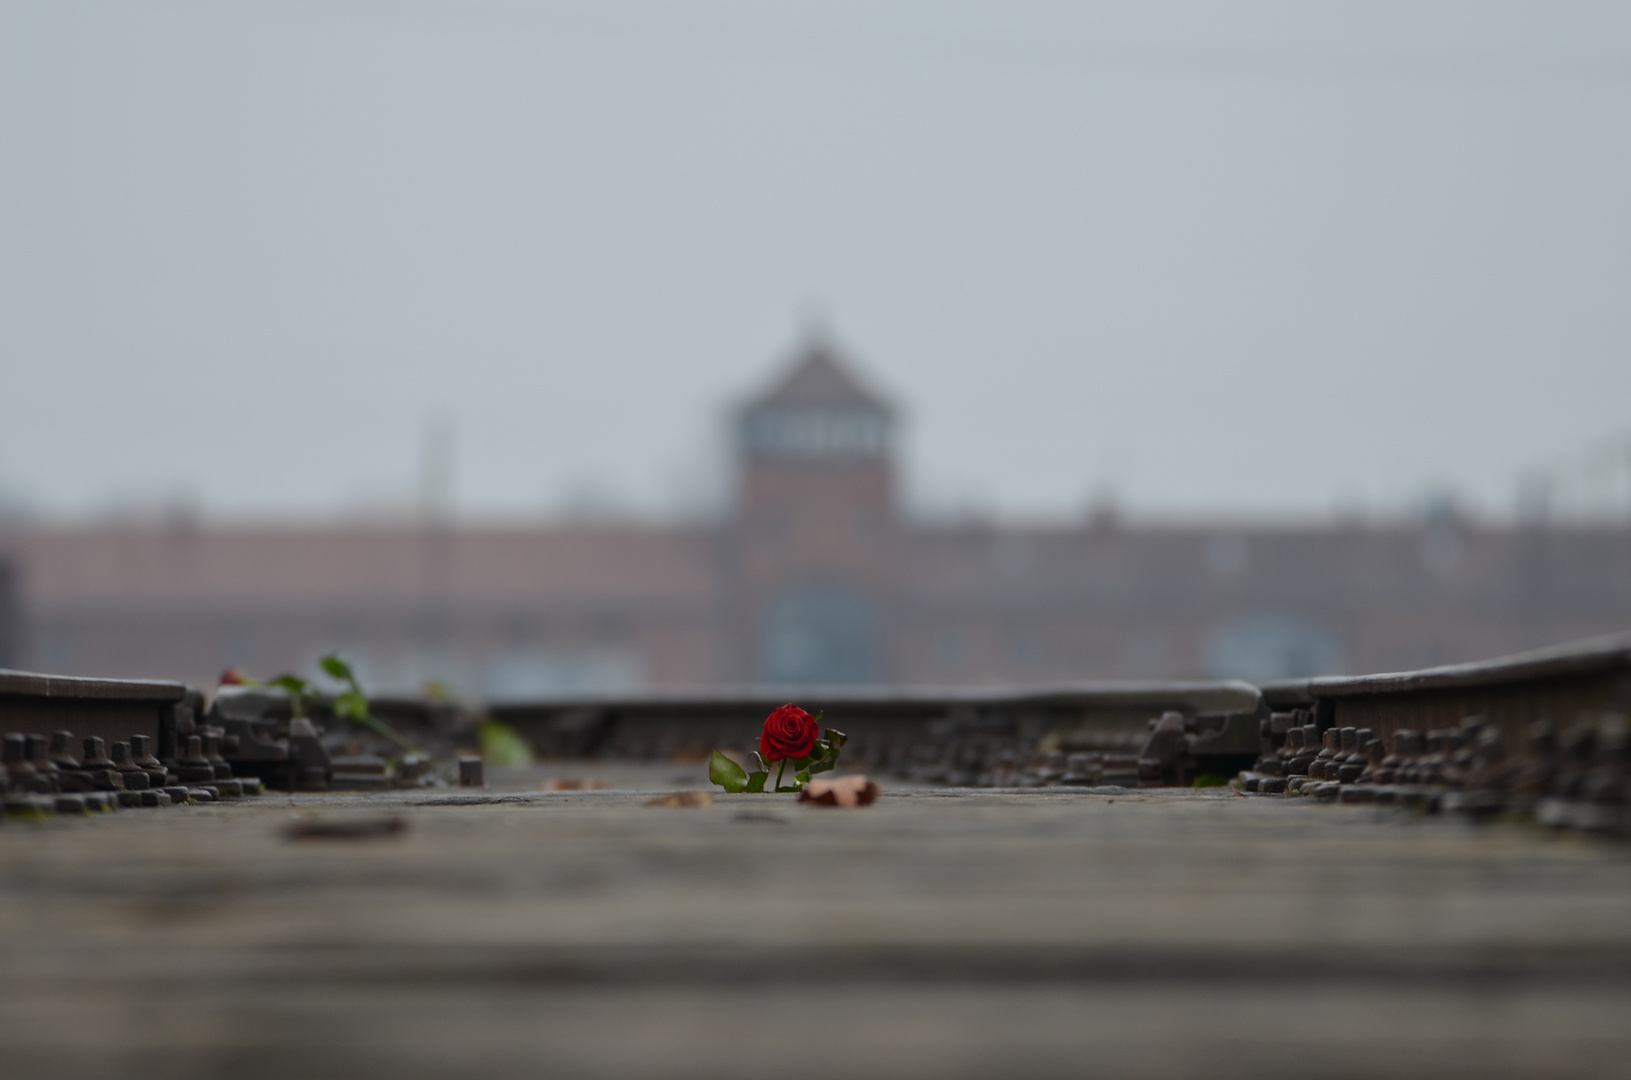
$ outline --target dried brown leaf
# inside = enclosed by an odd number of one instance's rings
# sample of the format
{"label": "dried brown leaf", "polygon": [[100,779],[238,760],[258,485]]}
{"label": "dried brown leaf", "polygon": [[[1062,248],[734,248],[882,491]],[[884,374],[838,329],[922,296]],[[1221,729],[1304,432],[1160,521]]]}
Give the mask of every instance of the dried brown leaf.
{"label": "dried brown leaf", "polygon": [[648,807],[663,808],[703,808],[712,806],[714,802],[713,792],[704,790],[684,791],[650,800],[644,805]]}
{"label": "dried brown leaf", "polygon": [[537,790],[544,791],[602,790],[609,786],[606,782],[598,779],[555,777],[546,779],[540,782]]}

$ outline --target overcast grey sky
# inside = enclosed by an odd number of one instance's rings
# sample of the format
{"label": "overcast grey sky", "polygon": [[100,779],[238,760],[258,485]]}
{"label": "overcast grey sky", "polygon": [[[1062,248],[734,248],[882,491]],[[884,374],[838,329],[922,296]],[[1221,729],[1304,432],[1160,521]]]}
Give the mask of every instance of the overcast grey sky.
{"label": "overcast grey sky", "polygon": [[1573,466],[1631,434],[1631,3],[1191,3],[733,2],[0,2],[0,487],[46,512],[78,514],[183,492],[216,517],[333,514],[411,498],[426,417],[456,424],[456,503],[467,516],[537,514],[590,489],[642,512],[668,512],[706,490],[721,406],[768,379],[807,309],[819,308],[873,379],[907,408],[907,480],[915,502],[1030,518],[1075,516],[1098,488],[1142,515],[1328,515],[1337,504],[1395,511],[1440,488],[1503,512],[1526,469]]}

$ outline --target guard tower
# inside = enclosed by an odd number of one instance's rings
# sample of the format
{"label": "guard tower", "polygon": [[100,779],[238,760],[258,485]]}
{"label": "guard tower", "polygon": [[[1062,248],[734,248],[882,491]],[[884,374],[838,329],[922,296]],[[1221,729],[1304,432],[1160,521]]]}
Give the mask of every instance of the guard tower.
{"label": "guard tower", "polygon": [[894,409],[855,377],[825,334],[813,333],[796,348],[789,368],[767,392],[745,404],[735,421],[738,465],[734,535],[740,613],[749,646],[751,678],[786,684],[863,683],[887,678],[884,617],[889,606],[897,531],[893,450]]}

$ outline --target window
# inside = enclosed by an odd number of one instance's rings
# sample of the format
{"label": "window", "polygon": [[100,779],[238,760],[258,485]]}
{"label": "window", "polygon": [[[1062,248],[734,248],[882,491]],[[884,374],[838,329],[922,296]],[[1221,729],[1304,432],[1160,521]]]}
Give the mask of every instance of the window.
{"label": "window", "polygon": [[767,408],[749,414],[742,420],[741,437],[744,450],[749,456],[794,459],[837,459],[879,457],[887,453],[890,427],[887,416],[880,411],[862,406],[817,408]]}

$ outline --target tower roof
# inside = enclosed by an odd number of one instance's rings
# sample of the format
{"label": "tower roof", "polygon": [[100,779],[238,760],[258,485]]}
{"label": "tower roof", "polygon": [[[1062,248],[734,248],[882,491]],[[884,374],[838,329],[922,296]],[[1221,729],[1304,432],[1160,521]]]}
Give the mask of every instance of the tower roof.
{"label": "tower roof", "polygon": [[888,402],[861,382],[827,339],[820,335],[812,335],[795,350],[793,363],[767,391],[750,402],[749,409],[782,406],[828,406],[861,405],[885,412],[891,411]]}

